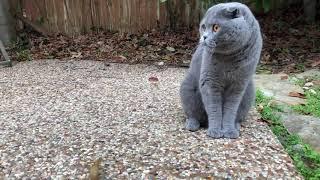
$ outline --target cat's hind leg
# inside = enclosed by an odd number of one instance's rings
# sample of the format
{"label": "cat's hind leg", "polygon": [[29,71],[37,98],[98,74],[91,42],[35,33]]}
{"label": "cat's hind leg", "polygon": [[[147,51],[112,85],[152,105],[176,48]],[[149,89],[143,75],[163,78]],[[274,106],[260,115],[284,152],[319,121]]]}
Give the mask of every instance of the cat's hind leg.
{"label": "cat's hind leg", "polygon": [[206,121],[206,113],[201,99],[201,95],[198,89],[198,88],[185,85],[182,85],[180,91],[180,95],[182,103],[183,109],[187,117],[185,127],[187,130],[194,131],[198,130],[201,126],[206,126],[205,119]]}
{"label": "cat's hind leg", "polygon": [[246,118],[250,109],[254,103],[255,99],[255,89],[254,84],[252,79],[249,83],[243,96],[237,112],[236,126],[239,130],[240,128],[240,123],[244,121]]}

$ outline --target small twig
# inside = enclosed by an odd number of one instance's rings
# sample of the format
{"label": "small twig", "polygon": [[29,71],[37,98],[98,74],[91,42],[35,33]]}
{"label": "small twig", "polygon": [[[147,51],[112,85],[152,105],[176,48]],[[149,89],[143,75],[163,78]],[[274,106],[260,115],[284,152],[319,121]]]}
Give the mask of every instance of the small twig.
{"label": "small twig", "polygon": [[191,66],[188,64],[179,64],[176,66],[184,68],[189,68]]}
{"label": "small twig", "polygon": [[50,34],[45,30],[41,27],[34,23],[28,19],[24,17],[20,14],[16,14],[15,17],[20,20],[25,24],[28,25],[36,31],[40,33],[42,35],[46,37],[50,36]]}
{"label": "small twig", "polygon": [[5,49],[4,45],[0,39],[0,46],[1,52],[5,60],[5,61],[0,62],[0,65],[3,65],[11,67],[12,65],[12,63]]}

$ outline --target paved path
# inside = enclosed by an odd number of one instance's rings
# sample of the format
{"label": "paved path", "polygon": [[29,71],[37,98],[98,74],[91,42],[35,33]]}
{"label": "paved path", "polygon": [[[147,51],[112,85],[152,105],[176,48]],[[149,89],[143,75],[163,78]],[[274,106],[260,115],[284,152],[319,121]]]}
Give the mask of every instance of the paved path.
{"label": "paved path", "polygon": [[[300,97],[291,97],[290,94],[292,93],[296,94],[298,93],[305,94],[305,91],[309,91],[314,87],[312,85],[306,88],[310,90],[306,90],[304,91],[302,87],[294,84],[293,78],[297,77],[302,80],[311,79],[315,77],[320,77],[320,71],[317,69],[311,69],[311,70],[295,75],[290,81],[289,75],[285,74],[260,74],[255,76],[256,88],[260,89],[265,95],[273,98],[273,102],[280,105],[284,107],[284,112],[279,113],[284,125],[290,133],[297,134],[301,137],[304,142],[309,144],[315,150],[320,153],[320,118],[313,117],[310,115],[307,116],[298,114],[292,110],[289,106],[302,104],[306,104],[306,100]],[[315,80],[310,82],[318,87],[320,84],[315,84],[319,81]]]}
{"label": "paved path", "polygon": [[[5,178],[19,179],[23,177],[50,178],[63,178],[85,179],[96,174],[95,171],[100,171],[100,176],[109,179],[171,178],[230,177],[235,179],[248,177],[300,179],[290,159],[269,129],[264,123],[258,121],[255,113],[251,113],[247,123],[241,129],[241,138],[234,140],[221,139],[217,140],[208,138],[204,130],[192,133],[184,130],[183,125],[184,116],[180,104],[178,93],[179,86],[186,69],[169,68],[163,71],[151,66],[139,65],[134,66],[113,64],[106,66],[103,62],[85,61],[67,61],[47,60],[20,63],[11,68],[0,68],[0,179]],[[147,79],[151,76],[155,76],[159,79],[158,83],[152,83]]]}

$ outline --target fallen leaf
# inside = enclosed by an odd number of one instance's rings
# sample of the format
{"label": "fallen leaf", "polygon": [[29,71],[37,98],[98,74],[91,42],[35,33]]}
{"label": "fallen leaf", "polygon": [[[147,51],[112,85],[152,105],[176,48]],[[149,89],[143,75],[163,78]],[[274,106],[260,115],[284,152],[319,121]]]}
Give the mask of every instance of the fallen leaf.
{"label": "fallen leaf", "polygon": [[169,47],[166,47],[167,50],[171,52],[175,52],[175,48],[171,47],[167,46]]}
{"label": "fallen leaf", "polygon": [[320,59],[318,60],[317,60],[310,65],[313,67],[315,67],[320,65]]}
{"label": "fallen leaf", "polygon": [[97,44],[99,45],[103,45],[105,43],[102,41],[98,41]]}
{"label": "fallen leaf", "polygon": [[312,87],[314,85],[313,82],[308,82],[303,86],[306,87]]}
{"label": "fallen leaf", "polygon": [[269,53],[265,53],[262,58],[263,58],[264,63],[265,62],[269,62],[270,61],[270,57],[271,57]]}
{"label": "fallen leaf", "polygon": [[228,144],[224,144],[224,148],[229,149],[233,147],[234,146],[230,143],[226,143]]}
{"label": "fallen leaf", "polygon": [[154,76],[150,76],[152,77],[149,77],[149,81],[152,82],[158,82],[160,80],[156,77]]}
{"label": "fallen leaf", "polygon": [[90,178],[88,179],[93,180],[99,180],[99,174],[101,162],[101,161],[100,157],[98,160],[96,160],[90,168],[89,176]]}
{"label": "fallen leaf", "polygon": [[151,76],[150,78],[149,76],[149,81],[151,84],[152,85],[158,89],[159,89],[158,83],[159,79],[157,77],[153,76]]}
{"label": "fallen leaf", "polygon": [[315,86],[320,86],[320,80],[315,80],[313,81],[312,81]]}
{"label": "fallen leaf", "polygon": [[301,93],[297,92],[290,92],[289,95],[291,97],[296,97],[305,99],[305,95]]}
{"label": "fallen leaf", "polygon": [[127,58],[121,55],[117,56],[112,57],[112,60],[119,62],[123,62],[127,60]]}
{"label": "fallen leaf", "polygon": [[71,52],[71,56],[72,54],[71,59],[77,58],[80,58],[82,56],[82,52]]}
{"label": "fallen leaf", "polygon": [[275,124],[270,120],[264,119],[263,118],[259,118],[257,121],[261,122],[266,123],[269,125]]}
{"label": "fallen leaf", "polygon": [[262,112],[264,108],[265,107],[261,104],[259,104],[257,108],[258,113],[259,112]]}
{"label": "fallen leaf", "polygon": [[289,76],[285,75],[280,77],[282,79],[280,80],[285,80],[289,78],[287,77]]}
{"label": "fallen leaf", "polygon": [[183,64],[190,64],[191,62],[191,60],[183,60]]}
{"label": "fallen leaf", "polygon": [[170,61],[172,59],[168,56],[164,56],[163,58],[162,56],[162,60]]}

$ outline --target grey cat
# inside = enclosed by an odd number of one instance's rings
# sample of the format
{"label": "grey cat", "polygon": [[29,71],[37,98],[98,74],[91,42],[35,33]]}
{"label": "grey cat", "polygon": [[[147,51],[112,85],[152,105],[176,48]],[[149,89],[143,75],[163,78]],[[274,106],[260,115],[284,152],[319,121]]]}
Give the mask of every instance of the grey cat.
{"label": "grey cat", "polygon": [[262,46],[262,39],[259,24],[250,10],[246,5],[239,3],[233,2],[231,3],[223,3],[212,6],[206,13],[200,24],[200,41],[196,51],[193,56],[189,69],[181,85],[180,92],[181,100],[184,111],[187,117],[186,122],[186,129],[192,131],[196,131],[202,126],[208,126],[207,135],[213,138],[238,138],[240,134],[240,124],[245,118],[255,99],[255,90],[253,82],[253,76],[260,58]]}

